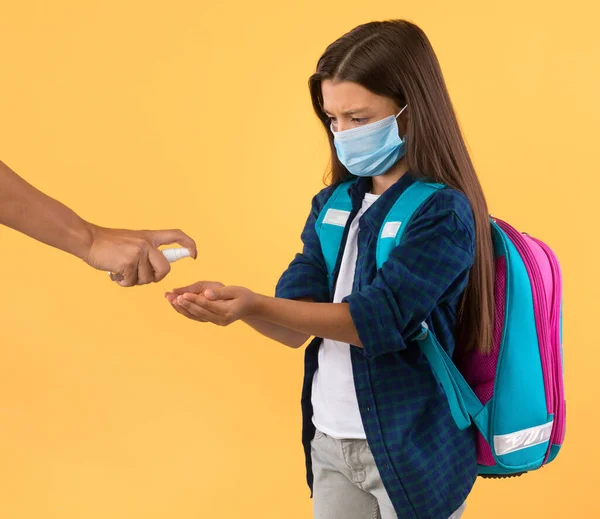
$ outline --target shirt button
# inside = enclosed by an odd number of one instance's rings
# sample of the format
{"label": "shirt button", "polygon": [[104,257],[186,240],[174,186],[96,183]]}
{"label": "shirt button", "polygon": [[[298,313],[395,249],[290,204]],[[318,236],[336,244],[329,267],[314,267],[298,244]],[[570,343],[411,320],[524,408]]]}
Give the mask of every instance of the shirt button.
{"label": "shirt button", "polygon": [[371,407],[369,406],[368,405],[365,409],[367,412],[371,410]]}

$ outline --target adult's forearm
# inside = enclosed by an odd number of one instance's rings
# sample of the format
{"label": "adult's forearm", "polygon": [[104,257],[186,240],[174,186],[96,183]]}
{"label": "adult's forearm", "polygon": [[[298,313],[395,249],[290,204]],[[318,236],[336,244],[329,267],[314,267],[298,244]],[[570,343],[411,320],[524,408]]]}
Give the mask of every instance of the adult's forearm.
{"label": "adult's forearm", "polygon": [[93,239],[94,226],[86,222],[70,209],[63,204],[46,195],[28,183],[0,161],[0,223],[25,234],[39,241],[80,257],[84,258],[88,251]]}

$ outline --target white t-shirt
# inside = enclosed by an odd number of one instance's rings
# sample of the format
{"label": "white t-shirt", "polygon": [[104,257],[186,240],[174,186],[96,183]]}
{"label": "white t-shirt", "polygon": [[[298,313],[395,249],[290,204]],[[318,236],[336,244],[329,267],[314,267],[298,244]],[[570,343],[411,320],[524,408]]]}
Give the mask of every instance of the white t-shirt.
{"label": "white t-shirt", "polygon": [[[318,353],[318,369],[314,376],[312,390],[313,422],[316,428],[335,439],[366,439],[356,395],[350,353],[350,345],[324,338]],[[350,226],[337,280],[334,295],[334,303],[339,303],[352,292],[358,252],[359,219],[380,196],[366,193],[360,209]]]}

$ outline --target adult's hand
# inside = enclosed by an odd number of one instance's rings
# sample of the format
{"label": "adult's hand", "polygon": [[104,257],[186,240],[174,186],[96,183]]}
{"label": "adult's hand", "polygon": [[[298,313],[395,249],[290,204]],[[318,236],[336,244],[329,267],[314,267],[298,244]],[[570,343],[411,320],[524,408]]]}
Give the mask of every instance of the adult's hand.
{"label": "adult's hand", "polygon": [[158,249],[158,246],[177,243],[191,250],[192,257],[196,258],[197,254],[195,242],[187,235],[179,230],[137,231],[103,228],[92,224],[84,220],[68,207],[43,193],[31,185],[0,161],[0,223],[25,234],[36,240],[81,258],[92,267],[114,273],[113,279],[123,286],[139,285],[159,281],[165,277],[170,270],[169,263]]}
{"label": "adult's hand", "polygon": [[111,272],[111,278],[120,285],[126,287],[161,281],[170,271],[170,264],[158,248],[160,245],[178,244],[189,249],[193,258],[197,258],[197,251],[195,241],[180,230],[133,231],[129,230],[103,228],[93,226],[91,234],[91,240],[89,251],[81,258],[95,269]]}

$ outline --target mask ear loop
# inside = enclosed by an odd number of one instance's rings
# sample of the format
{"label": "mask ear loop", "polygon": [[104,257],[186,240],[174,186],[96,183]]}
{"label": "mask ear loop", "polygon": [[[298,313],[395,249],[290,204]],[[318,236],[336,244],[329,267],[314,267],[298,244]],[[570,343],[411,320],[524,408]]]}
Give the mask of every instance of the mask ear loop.
{"label": "mask ear loop", "polygon": [[404,112],[408,105],[407,103],[400,111],[396,116],[396,119]]}
{"label": "mask ear loop", "polygon": [[[404,112],[408,105],[407,103],[400,111],[396,116],[396,119]],[[405,135],[402,139],[406,145],[406,137]]]}

